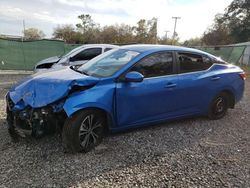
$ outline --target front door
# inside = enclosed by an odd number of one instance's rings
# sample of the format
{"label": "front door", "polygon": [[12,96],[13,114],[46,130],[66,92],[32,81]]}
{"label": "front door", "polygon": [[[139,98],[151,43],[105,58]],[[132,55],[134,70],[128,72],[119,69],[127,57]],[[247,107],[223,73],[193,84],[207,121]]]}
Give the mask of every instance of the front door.
{"label": "front door", "polygon": [[175,74],[173,53],[169,52],[161,52],[150,55],[144,58],[135,64],[129,71],[135,71],[139,72],[145,76],[144,80],[139,83],[133,83],[121,82],[117,83],[116,90],[116,114],[117,122],[118,126],[127,126],[151,122],[165,119],[175,111],[178,98],[177,92],[178,86],[178,76]]}

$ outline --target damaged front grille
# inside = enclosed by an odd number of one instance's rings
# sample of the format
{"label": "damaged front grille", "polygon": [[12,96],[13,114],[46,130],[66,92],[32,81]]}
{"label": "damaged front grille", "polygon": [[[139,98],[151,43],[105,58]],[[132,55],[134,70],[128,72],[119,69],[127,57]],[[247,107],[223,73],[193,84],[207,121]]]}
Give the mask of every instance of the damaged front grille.
{"label": "damaged front grille", "polygon": [[[63,107],[64,101],[62,100],[50,105],[40,108],[33,108],[30,106],[28,106],[22,110],[17,111],[13,110],[15,106],[14,102],[13,102],[10,97],[8,93],[6,96],[6,102],[7,106],[6,110],[7,114],[7,120],[9,128],[9,132],[10,131],[14,134],[23,132],[22,133],[26,134],[26,133],[30,132],[32,136],[36,137],[40,137],[46,134],[53,133],[58,131],[61,130],[63,124],[66,117],[66,113],[64,112]],[[18,134],[21,136],[24,134]]]}

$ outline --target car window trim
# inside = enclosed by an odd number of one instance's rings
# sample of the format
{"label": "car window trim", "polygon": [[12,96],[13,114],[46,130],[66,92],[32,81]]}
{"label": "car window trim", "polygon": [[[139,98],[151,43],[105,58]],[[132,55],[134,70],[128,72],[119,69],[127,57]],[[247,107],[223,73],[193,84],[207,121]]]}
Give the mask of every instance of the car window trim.
{"label": "car window trim", "polygon": [[177,74],[166,75],[153,77],[144,78],[144,80],[146,80],[155,79],[169,77],[176,76],[179,74],[175,73]]}

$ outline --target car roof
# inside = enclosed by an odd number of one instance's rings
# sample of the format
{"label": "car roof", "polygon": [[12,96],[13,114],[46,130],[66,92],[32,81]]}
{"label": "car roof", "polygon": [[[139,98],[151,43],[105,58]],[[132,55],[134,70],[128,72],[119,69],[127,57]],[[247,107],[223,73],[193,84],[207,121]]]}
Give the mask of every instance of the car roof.
{"label": "car roof", "polygon": [[197,49],[190,48],[177,46],[165,45],[158,45],[140,44],[136,44],[134,45],[128,45],[120,47],[121,49],[125,49],[138,52],[141,53],[151,52],[155,52],[164,50],[173,51],[183,51],[188,52],[201,53],[209,55],[211,55],[207,53]]}
{"label": "car roof", "polygon": [[117,45],[107,44],[85,44],[81,46],[79,46],[79,48],[83,48],[96,47],[104,47],[117,48],[118,46]]}

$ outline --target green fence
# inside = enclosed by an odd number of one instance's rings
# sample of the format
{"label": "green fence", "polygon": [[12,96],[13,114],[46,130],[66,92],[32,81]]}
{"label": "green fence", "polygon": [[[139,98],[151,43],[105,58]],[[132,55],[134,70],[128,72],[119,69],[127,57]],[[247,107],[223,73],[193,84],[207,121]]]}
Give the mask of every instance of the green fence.
{"label": "green fence", "polygon": [[63,54],[73,49],[74,48],[80,46],[78,45],[65,44],[63,41],[51,40],[26,41],[23,42],[21,41],[17,41],[2,39],[0,39],[0,70],[32,70],[35,64],[39,61],[46,58]]}
{"label": "green fence", "polygon": [[[46,58],[53,56],[61,55],[81,45],[79,44],[65,44],[63,41],[53,40],[23,41],[25,42],[4,39],[0,39],[0,70],[32,70],[35,64],[39,61]],[[249,52],[250,54],[250,48],[249,48],[245,45],[232,45],[230,46],[226,46],[204,47],[196,47],[202,50],[212,54],[220,57],[226,61],[232,63],[239,63],[243,62],[243,64],[250,65],[250,57]],[[249,49],[249,50],[245,50],[245,49]]]}
{"label": "green fence", "polygon": [[224,60],[230,63],[232,63],[237,64],[242,56],[246,47],[247,46],[226,46],[218,47],[220,46],[217,46],[213,47],[198,47],[199,49],[212,54],[216,56],[220,57]]}

